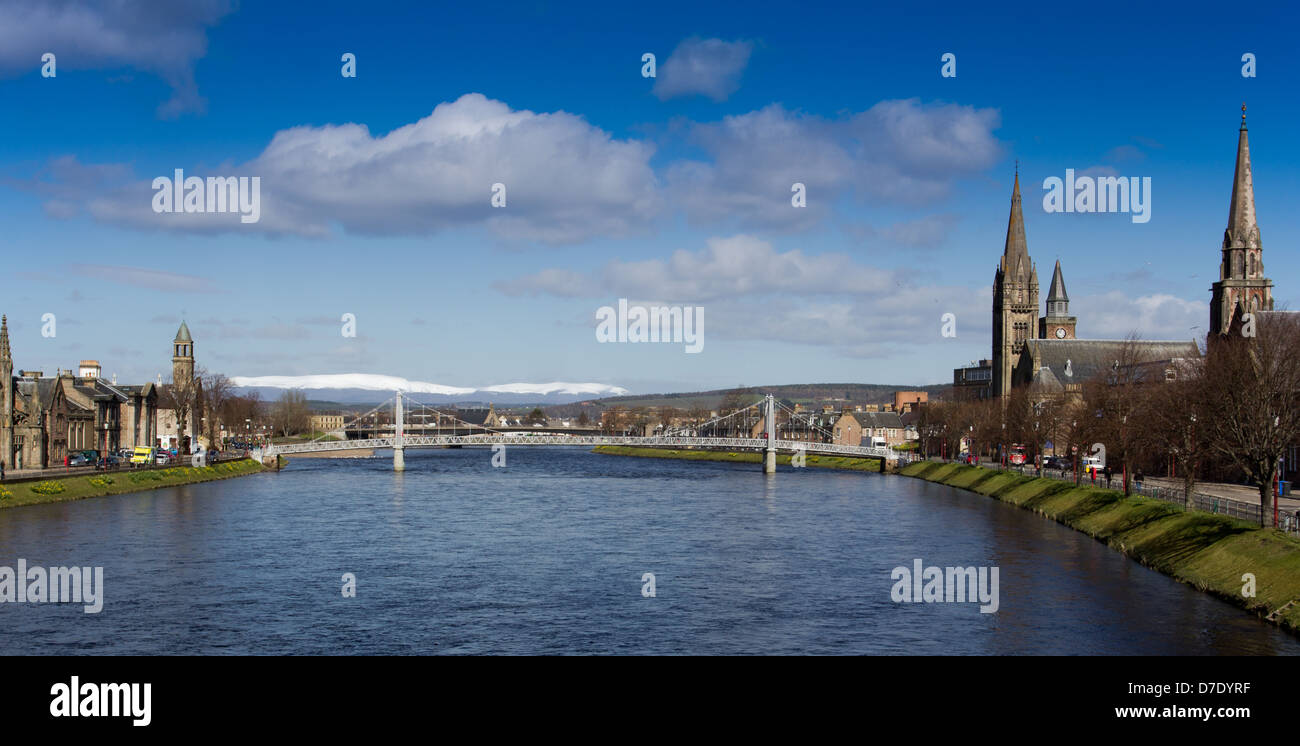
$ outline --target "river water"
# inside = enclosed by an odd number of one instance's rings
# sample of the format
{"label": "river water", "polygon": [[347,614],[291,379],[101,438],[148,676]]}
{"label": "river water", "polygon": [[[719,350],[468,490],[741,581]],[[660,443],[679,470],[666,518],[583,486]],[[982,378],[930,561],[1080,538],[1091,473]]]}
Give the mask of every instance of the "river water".
{"label": "river water", "polygon": [[[294,460],[281,472],[115,497],[0,510],[0,566],[103,566],[104,610],[90,615],[74,604],[0,603],[0,653],[285,654],[575,653],[740,654],[1300,654],[1300,641],[1228,604],[1143,567],[1081,533],[988,497],[904,477],[801,468],[765,477],[757,465],[598,456],[583,449],[511,447],[499,469],[486,449],[407,451],[407,472],[393,473],[390,459]],[[918,558],[925,566],[998,567],[998,610],[981,614],[978,603],[895,603],[893,568],[912,568]],[[356,576],[356,597],[343,597],[344,573]],[[644,596],[646,572],[654,575],[654,597]]]}

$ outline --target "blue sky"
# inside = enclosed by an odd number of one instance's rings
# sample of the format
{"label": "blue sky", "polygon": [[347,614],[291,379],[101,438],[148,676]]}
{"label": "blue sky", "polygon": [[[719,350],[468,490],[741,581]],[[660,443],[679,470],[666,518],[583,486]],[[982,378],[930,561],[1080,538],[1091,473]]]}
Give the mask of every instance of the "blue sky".
{"label": "blue sky", "polygon": [[[1004,239],[1014,163],[1020,160],[1028,239],[1045,297],[1053,261],[1061,259],[1081,338],[1203,336],[1228,206],[1241,102],[1246,102],[1265,267],[1280,307],[1300,308],[1300,218],[1292,206],[1300,187],[1295,84],[1289,63],[1299,11],[1261,3],[1238,15],[1221,5],[1091,4],[1085,11],[1044,6],[849,4],[806,9],[783,3],[667,3],[619,8],[600,3],[466,5],[314,3],[308,13],[281,3],[175,3],[164,13],[121,4],[0,2],[0,247],[10,288],[3,298],[18,366],[52,371],[95,357],[122,380],[152,379],[169,368],[169,341],[182,317],[192,328],[201,364],[232,376],[373,373],[468,387],[523,381],[593,381],[642,392],[817,381],[935,383],[950,380],[952,367],[989,355],[990,285]],[[190,176],[260,176],[263,214],[258,224],[152,211],[150,181],[180,167]],[[595,311],[620,299],[705,308],[705,348],[688,355],[681,344],[598,344]],[[1045,214],[1042,181],[1067,170],[1152,178],[1152,220],[1138,225],[1122,214]],[[808,207],[790,206],[790,183],[807,184]],[[956,54],[957,77],[940,77],[941,54]],[[506,184],[507,207],[490,207],[490,187]],[[942,314],[957,315],[957,337],[940,336]],[[44,52],[57,55],[57,77],[40,75]],[[357,55],[357,77],[340,75],[344,52]],[[340,335],[344,312],[357,316],[357,337]],[[657,78],[643,78],[641,57],[656,54]],[[1257,77],[1243,78],[1241,56],[1256,54]],[[44,313],[56,314],[57,335],[41,337]]]}

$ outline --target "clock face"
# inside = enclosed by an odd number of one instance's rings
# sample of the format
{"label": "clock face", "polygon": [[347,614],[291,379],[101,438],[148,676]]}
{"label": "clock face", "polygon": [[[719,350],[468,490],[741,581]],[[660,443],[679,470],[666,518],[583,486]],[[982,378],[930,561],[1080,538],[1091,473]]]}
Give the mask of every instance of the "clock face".
{"label": "clock face", "polygon": [[1064,339],[1066,335],[1066,330],[1062,327],[1058,327],[1055,331],[1055,336],[1059,339]]}

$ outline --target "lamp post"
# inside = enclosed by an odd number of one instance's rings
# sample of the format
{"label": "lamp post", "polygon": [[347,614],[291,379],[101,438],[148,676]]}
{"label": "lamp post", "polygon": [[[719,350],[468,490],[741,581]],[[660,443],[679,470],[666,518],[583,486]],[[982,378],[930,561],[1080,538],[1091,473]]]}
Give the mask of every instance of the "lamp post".
{"label": "lamp post", "polygon": [[[1275,528],[1278,524],[1279,513],[1278,506],[1278,498],[1280,487],[1279,483],[1282,465],[1282,461],[1280,457],[1274,468],[1272,477],[1273,501],[1273,525]],[[1274,423],[1275,433],[1280,424],[1280,416],[1275,416]]]}
{"label": "lamp post", "polygon": [[[1071,442],[1071,450],[1073,457],[1073,469],[1076,487],[1079,485],[1079,478],[1078,447],[1077,442]],[[1077,420],[1072,421],[1071,440],[1073,441],[1077,440]]]}
{"label": "lamp post", "polygon": [[1036,471],[1038,476],[1042,477],[1042,450],[1041,441],[1039,435],[1039,422],[1035,421],[1034,425],[1035,435],[1036,463]]}

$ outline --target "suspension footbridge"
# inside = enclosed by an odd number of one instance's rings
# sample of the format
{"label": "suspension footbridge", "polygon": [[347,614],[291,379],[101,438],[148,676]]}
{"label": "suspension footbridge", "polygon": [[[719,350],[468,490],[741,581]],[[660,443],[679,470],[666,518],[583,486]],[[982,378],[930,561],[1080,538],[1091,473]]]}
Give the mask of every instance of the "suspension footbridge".
{"label": "suspension footbridge", "polygon": [[[662,434],[650,435],[557,433],[545,431],[523,433],[464,423],[453,414],[439,411],[412,399],[399,390],[394,397],[345,425],[344,431],[391,404],[393,413],[392,434],[375,437],[338,440],[319,439],[300,443],[271,445],[263,453],[267,456],[324,453],[334,451],[392,449],[394,471],[405,470],[405,449],[483,446],[629,446],[672,449],[741,450],[763,452],[764,473],[775,473],[777,453],[813,454],[878,459],[885,463],[896,463],[901,456],[891,448],[834,443],[828,430],[810,424],[800,425],[793,411],[769,395],[750,405],[700,423],[666,428]],[[463,424],[483,431],[473,434],[442,434],[439,427],[421,426],[417,431],[425,434],[407,434],[406,415],[411,404],[418,404],[426,420],[430,412],[438,423],[449,422],[453,433],[457,433]]]}

